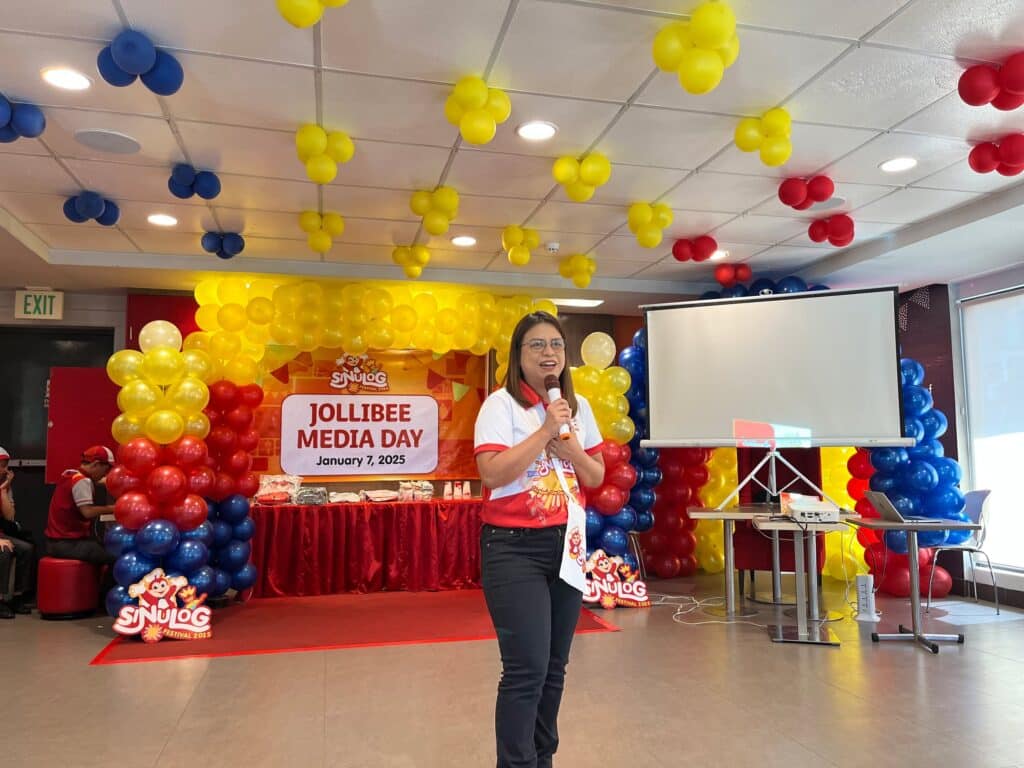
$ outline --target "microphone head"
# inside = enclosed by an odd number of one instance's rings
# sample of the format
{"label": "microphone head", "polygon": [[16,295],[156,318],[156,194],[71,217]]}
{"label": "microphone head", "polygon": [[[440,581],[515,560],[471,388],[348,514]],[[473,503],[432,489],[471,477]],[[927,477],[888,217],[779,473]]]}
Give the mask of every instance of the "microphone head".
{"label": "microphone head", "polygon": [[560,391],[560,381],[558,377],[552,374],[548,374],[544,380],[544,386],[546,390],[559,389]]}

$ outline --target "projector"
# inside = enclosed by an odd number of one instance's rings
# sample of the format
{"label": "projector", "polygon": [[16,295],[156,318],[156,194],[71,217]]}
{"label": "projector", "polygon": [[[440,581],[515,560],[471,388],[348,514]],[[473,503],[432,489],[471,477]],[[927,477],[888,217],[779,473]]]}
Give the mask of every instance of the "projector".
{"label": "projector", "polygon": [[808,498],[793,498],[789,504],[789,513],[795,522],[804,523],[839,523],[839,509],[830,503]]}

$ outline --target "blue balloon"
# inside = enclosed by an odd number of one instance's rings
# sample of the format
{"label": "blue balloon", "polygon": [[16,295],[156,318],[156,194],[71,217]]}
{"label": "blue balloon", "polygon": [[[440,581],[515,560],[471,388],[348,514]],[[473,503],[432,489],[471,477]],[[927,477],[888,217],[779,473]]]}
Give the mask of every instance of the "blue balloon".
{"label": "blue balloon", "polygon": [[5,127],[9,124],[12,112],[12,104],[0,93],[0,127]]}
{"label": "blue balloon", "polygon": [[111,47],[108,45],[102,49],[97,58],[97,68],[102,78],[109,84],[116,87],[125,87],[131,85],[137,79],[137,75],[126,72],[116,63],[113,57]]}
{"label": "blue balloon", "polygon": [[240,234],[234,233],[228,233],[223,236],[223,243],[222,247],[225,253],[231,256],[235,256],[239,254],[244,250],[245,244],[244,238]]}
{"label": "blue balloon", "polygon": [[707,300],[718,299],[722,297],[721,293],[717,291],[708,291],[700,295],[699,300]]}
{"label": "blue balloon", "polygon": [[735,284],[733,286],[723,289],[721,293],[722,298],[737,298],[746,297],[748,294],[746,288],[740,284]]}
{"label": "blue balloon", "polygon": [[46,121],[45,116],[40,108],[34,104],[22,103],[13,103],[9,126],[20,136],[26,138],[36,138],[44,132],[46,127]]}
{"label": "blue balloon", "polygon": [[233,526],[232,538],[241,541],[248,541],[255,535],[255,525],[254,521],[251,517],[248,517]]}
{"label": "blue balloon", "polygon": [[117,35],[110,45],[110,49],[114,63],[124,72],[136,75],[141,75],[148,72],[154,67],[157,57],[157,52],[152,42],[143,34],[133,30],[127,29]]}
{"label": "blue balloon", "polygon": [[646,389],[642,382],[638,383],[631,381],[631,385],[625,396],[630,404],[631,408],[635,408],[646,407],[646,400],[647,396]]}
{"label": "blue balloon", "polygon": [[162,50],[157,50],[155,64],[149,71],[141,75],[142,82],[154,93],[161,96],[170,96],[176,93],[182,86],[184,79],[184,73],[182,67],[175,57]]}
{"label": "blue balloon", "polygon": [[924,513],[933,517],[946,516],[942,512],[962,512],[965,506],[965,498],[963,493],[960,489],[949,486],[940,486],[924,497],[923,504]]}
{"label": "blue balloon", "polygon": [[880,471],[876,471],[869,480],[869,486],[871,490],[884,493],[888,493],[896,491],[902,486],[899,477],[895,474]]}
{"label": "blue balloon", "polygon": [[178,547],[180,536],[177,526],[167,520],[160,519],[148,522],[139,530],[135,537],[136,547],[142,554],[157,558],[161,557],[170,553]]}
{"label": "blue balloon", "polygon": [[589,507],[586,510],[586,536],[588,541],[594,541],[600,534],[604,527],[604,522],[605,518],[595,508]]}
{"label": "blue balloon", "polygon": [[655,493],[651,489],[641,486],[634,487],[630,493],[629,500],[629,505],[638,512],[647,511],[651,509],[655,503],[656,497]]}
{"label": "blue balloon", "polygon": [[927,411],[933,407],[933,399],[931,393],[923,387],[916,385],[903,386],[903,397],[904,411],[906,415],[919,418]]}
{"label": "blue balloon", "polygon": [[628,551],[622,555],[623,561],[629,568],[635,572],[639,572],[639,563],[636,557],[632,553]]}
{"label": "blue balloon", "polygon": [[630,415],[635,425],[639,425],[645,428],[649,423],[649,413],[647,405],[645,404],[630,409]]}
{"label": "blue balloon", "polygon": [[115,226],[119,220],[120,214],[119,206],[112,201],[104,199],[104,212],[96,219],[98,223],[104,226]]}
{"label": "blue balloon", "polygon": [[627,505],[621,508],[619,512],[612,516],[608,517],[606,521],[608,525],[615,526],[627,532],[635,529],[637,522],[637,513],[633,508]]}
{"label": "blue balloon", "polygon": [[219,503],[211,499],[207,498],[206,500],[208,512],[207,519],[211,521],[219,518]]}
{"label": "blue balloon", "polygon": [[191,540],[185,540],[180,542],[176,550],[166,558],[165,564],[168,569],[175,570],[187,575],[192,573],[205,565],[209,562],[210,554],[208,549],[202,542]]}
{"label": "blue balloon", "polygon": [[219,566],[233,573],[249,562],[251,551],[250,543],[232,540],[228,545],[220,550],[218,560]]}
{"label": "blue balloon", "polygon": [[221,183],[217,175],[209,171],[200,171],[195,176],[193,187],[196,194],[203,199],[210,200],[215,198],[221,193]]}
{"label": "blue balloon", "polygon": [[877,472],[890,473],[894,473],[901,463],[901,457],[898,449],[894,448],[879,448],[870,450],[869,455],[870,462]]}
{"label": "blue balloon", "polygon": [[172,168],[171,179],[179,185],[185,187],[191,187],[196,179],[197,173],[194,167],[186,163],[178,163]]}
{"label": "blue balloon", "polygon": [[89,220],[77,211],[76,197],[70,197],[65,202],[63,206],[63,212],[66,218],[74,223],[81,223]]}
{"label": "blue balloon", "polygon": [[208,548],[212,547],[213,543],[213,529],[212,525],[209,521],[205,521],[192,530],[181,532],[180,537],[181,541],[195,541],[201,543]]}
{"label": "blue balloon", "polygon": [[[970,530],[947,530],[946,545],[957,545],[965,543],[973,536],[975,532]],[[969,518],[964,514],[961,513],[956,519],[960,522],[970,522]]]}
{"label": "blue balloon", "polygon": [[609,556],[618,556],[624,554],[628,548],[628,537],[625,531],[621,528],[610,525],[603,530],[600,539],[600,548],[604,550]]}
{"label": "blue balloon", "polygon": [[189,199],[194,195],[194,191],[191,185],[180,185],[172,176],[168,181],[168,189],[174,196],[180,199]]}
{"label": "blue balloon", "polygon": [[115,562],[113,568],[113,574],[117,583],[125,588],[139,581],[145,576],[160,565],[159,560],[132,551],[122,554]]}
{"label": "blue balloon", "polygon": [[776,289],[776,284],[773,280],[766,278],[761,278],[754,281],[751,285],[748,291],[748,295],[754,296],[763,295],[771,295],[775,293]]}
{"label": "blue balloon", "polygon": [[903,424],[903,436],[912,438],[918,442],[924,439],[924,427],[920,419],[912,416],[905,416]]}
{"label": "blue balloon", "polygon": [[221,501],[219,505],[219,518],[224,521],[232,525],[242,522],[248,516],[250,508],[248,499],[240,494],[234,494]]}
{"label": "blue balloon", "polygon": [[885,532],[884,536],[885,546],[894,553],[904,555],[908,553],[908,548],[907,533],[904,531],[891,530]]}
{"label": "blue balloon", "polygon": [[930,440],[939,438],[947,431],[948,425],[948,420],[943,412],[934,408],[921,415],[920,420],[924,429],[924,439]]}
{"label": "blue balloon", "polygon": [[776,293],[787,294],[805,292],[808,288],[806,282],[802,279],[793,275],[782,278],[776,285]]}
{"label": "blue balloon", "polygon": [[643,468],[639,474],[639,481],[640,483],[649,487],[654,487],[660,484],[663,479],[662,471],[657,467]]}
{"label": "blue balloon", "polygon": [[623,349],[619,355],[619,365],[627,370],[630,374],[633,380],[633,384],[640,387],[646,379],[646,370],[647,366],[645,357],[642,351],[636,347],[631,346]]}
{"label": "blue balloon", "polygon": [[240,569],[231,575],[231,587],[238,591],[243,591],[253,586],[257,578],[257,572],[255,566],[251,563],[247,563]]}
{"label": "blue balloon", "polygon": [[107,551],[115,556],[119,556],[135,549],[136,534],[118,523],[109,525],[104,535],[104,545]]}
{"label": "blue balloon", "polygon": [[208,594],[210,593],[215,583],[215,570],[210,566],[206,565],[198,569],[188,576],[190,585],[196,589],[197,595]]}
{"label": "blue balloon", "polygon": [[224,260],[232,259],[234,254],[228,253],[223,247],[216,252],[216,256]]}
{"label": "blue balloon", "polygon": [[925,370],[922,364],[917,361],[910,358],[902,358],[900,361],[901,382],[903,387],[912,386],[920,386],[925,378]]}
{"label": "blue balloon", "polygon": [[0,126],[0,143],[12,143],[16,141],[20,138],[16,131],[9,125]]}
{"label": "blue balloon", "polygon": [[908,456],[912,459],[924,459],[935,458],[944,456],[944,448],[940,442],[932,440],[919,443],[917,446],[907,449]]}
{"label": "blue balloon", "polygon": [[201,245],[204,250],[210,253],[216,253],[222,248],[222,237],[219,233],[207,232],[202,236]]}
{"label": "blue balloon", "polygon": [[221,597],[231,586],[231,574],[217,567],[214,571],[214,582],[213,587],[210,593],[211,597]]}
{"label": "blue balloon", "polygon": [[646,328],[641,328],[636,331],[632,338],[632,345],[642,351],[646,351],[647,345],[647,337]]}
{"label": "blue balloon", "polygon": [[660,453],[658,449],[641,447],[637,450],[632,452],[631,461],[637,469],[655,467],[660,457]]}
{"label": "blue balloon", "polygon": [[902,473],[905,479],[909,488],[913,491],[923,493],[931,491],[937,487],[939,483],[939,476],[937,470],[929,463],[923,460],[917,459],[911,461],[909,467]]}
{"label": "blue balloon", "polygon": [[933,457],[928,460],[935,468],[939,476],[940,485],[945,485],[952,486],[959,485],[962,479],[962,470],[958,462],[952,458],[944,457]]}
{"label": "blue balloon", "polygon": [[213,533],[213,546],[215,550],[225,546],[232,538],[232,526],[227,521],[217,519],[211,522]]}
{"label": "blue balloon", "polygon": [[911,494],[899,492],[889,492],[887,495],[891,503],[904,518],[908,517],[919,516],[921,513],[921,506],[917,496]]}
{"label": "blue balloon", "polygon": [[939,547],[946,543],[948,535],[950,531],[946,529],[937,529],[935,530],[927,530],[919,531],[918,536],[918,543],[920,547]]}
{"label": "blue balloon", "polygon": [[130,605],[137,605],[137,600],[129,595],[127,590],[124,586],[116,585],[109,590],[105,598],[105,607],[108,614],[112,617],[117,617],[122,607]]}
{"label": "blue balloon", "polygon": [[103,214],[105,206],[104,199],[98,193],[90,191],[82,191],[75,199],[75,207],[78,214],[86,219],[93,219],[97,218]]}
{"label": "blue balloon", "polygon": [[653,528],[654,522],[654,517],[652,511],[637,511],[637,521],[634,529],[636,532],[643,533]]}
{"label": "blue balloon", "polygon": [[809,287],[807,291],[829,291],[830,287],[826,285],[822,284],[816,284]]}

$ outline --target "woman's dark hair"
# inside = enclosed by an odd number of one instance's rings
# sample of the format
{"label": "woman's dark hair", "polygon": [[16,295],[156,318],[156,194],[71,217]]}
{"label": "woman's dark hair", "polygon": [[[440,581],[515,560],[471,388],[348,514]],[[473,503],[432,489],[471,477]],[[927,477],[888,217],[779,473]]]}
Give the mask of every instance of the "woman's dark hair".
{"label": "woman's dark hair", "polygon": [[[505,388],[517,403],[524,408],[530,408],[531,404],[522,393],[521,385],[523,380],[520,362],[521,350],[526,333],[537,325],[548,324],[555,328],[564,341],[565,335],[563,328],[556,317],[546,312],[538,311],[526,315],[519,321],[512,334],[509,355],[509,361],[505,384]],[[568,363],[567,362],[559,377],[562,396],[569,404],[573,415],[577,414],[578,407]]]}

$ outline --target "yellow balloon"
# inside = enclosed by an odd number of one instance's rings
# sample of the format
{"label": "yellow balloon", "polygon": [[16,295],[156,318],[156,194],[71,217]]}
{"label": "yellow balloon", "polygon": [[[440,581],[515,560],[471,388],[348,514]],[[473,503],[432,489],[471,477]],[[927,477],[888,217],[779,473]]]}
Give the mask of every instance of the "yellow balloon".
{"label": "yellow balloon", "polygon": [[575,388],[581,394],[588,397],[596,392],[600,386],[601,378],[601,371],[597,368],[588,364],[579,367],[573,368],[571,372]]}
{"label": "yellow balloon", "polygon": [[394,305],[394,302],[390,294],[385,290],[378,288],[371,288],[363,298],[362,303],[363,308],[367,311],[371,318],[382,318],[390,313]]}
{"label": "yellow balloon", "polygon": [[205,383],[193,376],[187,376],[168,388],[165,398],[165,403],[170,404],[178,413],[189,414],[203,410],[209,402],[209,391]]}
{"label": "yellow balloon", "polygon": [[242,305],[233,303],[221,306],[218,312],[217,317],[218,323],[225,331],[237,333],[245,329],[249,322],[246,310]]}
{"label": "yellow balloon", "polygon": [[663,236],[662,230],[655,223],[652,223],[641,226],[637,231],[637,240],[640,246],[646,248],[655,248],[661,243]]}
{"label": "yellow balloon", "polygon": [[156,347],[145,353],[141,369],[142,375],[151,383],[160,386],[167,386],[173,383],[183,376],[185,372],[185,364],[181,352],[169,347]]}
{"label": "yellow balloon", "polygon": [[678,70],[684,50],[690,46],[688,27],[684,22],[674,22],[662,28],[655,36],[652,47],[653,58],[656,65],[660,69],[667,72],[674,72]]}
{"label": "yellow balloon", "polygon": [[369,346],[375,349],[386,349],[390,348],[394,341],[395,336],[393,331],[386,326],[380,325],[376,325],[367,330],[364,336]]}
{"label": "yellow balloon", "polygon": [[195,314],[195,320],[197,325],[205,331],[217,331],[220,327],[217,318],[219,310],[219,305],[215,304],[207,304],[199,307]]}
{"label": "yellow balloon", "polygon": [[487,102],[485,108],[497,123],[503,123],[508,119],[511,114],[512,106],[508,95],[502,90],[495,88],[489,88]]}
{"label": "yellow balloon", "polygon": [[361,355],[366,353],[369,348],[369,343],[363,335],[357,334],[347,339],[344,346],[345,351],[349,354],[356,355]]}
{"label": "yellow balloon", "polygon": [[765,113],[761,119],[761,129],[763,134],[767,137],[789,137],[791,132],[791,118],[787,110],[783,108],[773,108]]}
{"label": "yellow balloon", "polygon": [[391,323],[396,330],[405,333],[411,333],[416,326],[417,320],[417,314],[415,309],[408,305],[403,304],[397,306],[392,309],[390,315]]}
{"label": "yellow balloon", "polygon": [[622,445],[627,444],[633,437],[635,433],[635,424],[627,417],[621,417],[611,421],[608,425],[608,433],[607,437],[617,444]]}
{"label": "yellow balloon", "polygon": [[450,334],[454,333],[460,322],[459,314],[452,309],[440,309],[435,317],[435,324],[438,331],[443,334]]}
{"label": "yellow balloon", "polygon": [[306,163],[306,169],[308,178],[315,183],[322,185],[330,184],[337,177],[337,165],[335,161],[325,154],[319,154],[311,157]]}
{"label": "yellow balloon", "polygon": [[734,13],[725,2],[704,2],[695,9],[691,16],[690,23],[690,32],[695,45],[707,49],[716,49],[725,46],[736,33],[736,21]]}
{"label": "yellow balloon", "polygon": [[248,288],[246,283],[243,279],[236,277],[225,277],[219,282],[217,291],[218,295],[218,303],[223,304],[235,303],[243,305],[248,301]]}
{"label": "yellow balloon", "polygon": [[218,288],[219,280],[216,278],[208,278],[199,282],[194,290],[194,294],[197,304],[202,305],[218,303]]}
{"label": "yellow balloon", "polygon": [[447,215],[449,219],[454,218],[457,214],[459,203],[459,197],[458,193],[454,188],[447,186],[442,186],[431,192],[431,207]]}
{"label": "yellow balloon", "polygon": [[172,443],[183,435],[185,427],[185,421],[181,414],[168,408],[155,411],[146,418],[144,428],[145,436],[157,444],[165,445]]}
{"label": "yellow balloon", "polygon": [[564,187],[566,194],[570,199],[576,202],[586,202],[592,198],[595,191],[595,187],[585,183],[580,179]]}
{"label": "yellow balloon", "polygon": [[593,186],[600,186],[606,183],[610,179],[612,172],[612,168],[610,162],[606,156],[596,152],[588,155],[581,161],[580,166],[579,178],[586,184]]}
{"label": "yellow balloon", "polygon": [[297,131],[295,140],[296,148],[300,158],[307,160],[325,153],[327,148],[327,135],[323,128],[315,124],[304,124]]}
{"label": "yellow balloon", "polygon": [[496,131],[496,122],[494,116],[487,109],[473,109],[464,113],[460,121],[460,133],[465,141],[474,145],[485,145],[494,138]]}
{"label": "yellow balloon", "polygon": [[438,303],[435,297],[431,293],[421,292],[416,294],[412,301],[412,305],[421,323],[426,322],[432,322],[438,310]]}
{"label": "yellow balloon", "polygon": [[630,230],[635,233],[642,227],[649,224],[653,221],[654,213],[651,205],[644,202],[637,202],[630,205],[627,214],[627,220]]}
{"label": "yellow balloon", "polygon": [[418,216],[423,216],[430,211],[432,206],[431,193],[425,190],[418,190],[412,194],[410,201],[410,207],[414,214]]}
{"label": "yellow balloon", "polygon": [[116,352],[109,358],[106,367],[108,378],[120,387],[139,378],[141,374],[143,359],[143,354],[135,350],[124,349]]}
{"label": "yellow balloon", "polygon": [[737,59],[740,52],[740,42],[738,36],[734,34],[728,43],[717,51],[723,62],[723,66],[727,68],[731,67]]}
{"label": "yellow balloon", "polygon": [[665,229],[673,223],[674,217],[672,210],[666,203],[658,203],[652,206],[653,212],[652,222],[660,229]]}
{"label": "yellow balloon", "polygon": [[303,329],[311,329],[316,328],[322,325],[324,321],[324,314],[318,305],[308,305],[301,308],[296,314],[296,320]]}
{"label": "yellow balloon", "polygon": [[453,339],[455,348],[469,350],[475,345],[478,339],[477,334],[473,328],[466,326],[461,326],[455,332]]}
{"label": "yellow balloon", "polygon": [[[311,352],[319,348],[322,344],[322,332],[317,328],[308,328],[303,330],[298,345],[299,350],[306,352]],[[229,378],[226,374],[224,378]],[[241,376],[245,374],[237,374]]]}
{"label": "yellow balloon", "polygon": [[448,122],[454,126],[458,126],[465,111],[453,92],[447,97],[444,108],[445,117]]}
{"label": "yellow balloon", "polygon": [[148,322],[139,332],[139,347],[143,353],[152,348],[162,346],[169,347],[180,350],[182,342],[182,337],[178,328],[171,322],[160,320]]}
{"label": "yellow balloon", "polygon": [[317,211],[304,211],[299,216],[299,224],[301,229],[307,233],[312,233],[322,228],[322,217]]}
{"label": "yellow balloon", "polygon": [[708,93],[718,86],[722,79],[725,67],[721,58],[715,51],[702,48],[690,48],[683,52],[678,75],[681,86],[690,94],[699,95]]}
{"label": "yellow balloon", "polygon": [[349,0],[320,0],[321,4],[327,7],[341,7],[347,4]]}
{"label": "yellow balloon", "polygon": [[324,329],[321,339],[321,346],[326,349],[339,349],[343,347],[343,342],[344,336],[341,329],[336,327],[329,327]]}
{"label": "yellow balloon", "polygon": [[495,371],[495,380],[499,385],[504,383],[506,379],[508,371],[508,365],[509,364],[505,363],[498,366]]}
{"label": "yellow balloon", "polygon": [[523,230],[524,234],[523,245],[532,250],[538,248],[540,244],[540,238],[537,230],[530,228],[524,228]]}
{"label": "yellow balloon", "polygon": [[437,236],[445,234],[448,231],[450,223],[448,217],[441,211],[431,209],[423,218],[423,224],[424,228],[429,234]]}
{"label": "yellow balloon", "polygon": [[320,0],[277,0],[277,8],[284,19],[297,28],[308,28],[319,22],[323,14],[324,7]]}
{"label": "yellow balloon", "polygon": [[541,299],[534,302],[532,309],[536,312],[544,312],[557,317],[558,313],[558,308],[553,302],[547,299]]}
{"label": "yellow balloon", "polygon": [[207,384],[211,383],[214,379],[216,367],[212,358],[207,352],[197,349],[187,349],[181,354],[185,365],[186,376],[191,376]]}
{"label": "yellow balloon", "polygon": [[608,367],[615,358],[615,342],[609,334],[601,332],[594,332],[585,337],[581,346],[581,356],[585,364],[591,366],[600,371]]}
{"label": "yellow balloon", "polygon": [[474,76],[465,76],[457,82],[453,92],[459,103],[466,109],[480,109],[486,105],[488,98],[488,87],[482,78]]}
{"label": "yellow balloon", "polygon": [[503,249],[507,250],[523,244],[525,236],[524,230],[520,227],[516,225],[507,225],[502,232],[502,245]]}
{"label": "yellow balloon", "polygon": [[248,289],[248,299],[261,298],[271,299],[273,295],[274,291],[277,287],[277,283],[271,279],[259,278],[251,282]]}
{"label": "yellow balloon", "polygon": [[327,140],[325,152],[330,159],[339,164],[343,164],[349,162],[354,155],[355,149],[354,143],[347,133],[340,131],[332,131],[327,136]]}
{"label": "yellow balloon", "polygon": [[767,137],[762,144],[760,150],[760,156],[763,163],[768,166],[773,167],[781,166],[787,162],[792,153],[792,144],[788,138],[782,136],[780,137]]}
{"label": "yellow balloon", "polygon": [[134,415],[122,413],[115,418],[111,427],[111,433],[117,443],[124,444],[135,438],[144,435],[144,419]]}
{"label": "yellow balloon", "polygon": [[404,267],[403,268],[404,273],[408,279],[418,279],[422,274],[423,269],[421,266],[409,264]]}
{"label": "yellow balloon", "polygon": [[208,435],[211,427],[209,420],[205,413],[199,412],[190,414],[185,418],[184,429],[183,433],[203,439]]}
{"label": "yellow balloon", "polygon": [[734,139],[736,146],[742,151],[747,152],[751,152],[760,148],[765,138],[761,128],[761,121],[756,118],[744,118],[738,124],[735,130]]}
{"label": "yellow balloon", "polygon": [[301,300],[297,285],[291,284],[279,286],[273,293],[272,300],[277,311],[286,315],[294,312],[299,305]]}
{"label": "yellow balloon", "polygon": [[416,245],[411,248],[411,265],[422,267],[426,266],[429,262],[430,258],[430,251],[426,246]]}
{"label": "yellow balloon", "polygon": [[189,334],[185,339],[183,343],[183,350],[201,350],[205,351],[209,349],[209,334],[201,331],[196,331]]}
{"label": "yellow balloon", "polygon": [[258,366],[255,360],[244,355],[239,355],[227,362],[223,368],[223,375],[225,379],[237,385],[245,385],[254,383],[258,375]]}
{"label": "yellow balloon", "polygon": [[530,250],[526,247],[521,245],[510,248],[508,251],[507,256],[509,263],[515,266],[525,266],[530,262],[531,256]]}
{"label": "yellow balloon", "polygon": [[345,221],[338,213],[326,213],[323,217],[323,228],[332,238],[336,237],[340,237],[344,234],[345,228]]}
{"label": "yellow balloon", "polygon": [[218,331],[211,335],[210,344],[210,353],[213,358],[217,360],[227,360],[232,358],[239,353],[241,346],[241,340],[237,334],[224,331]]}
{"label": "yellow balloon", "polygon": [[267,325],[273,320],[275,311],[273,303],[270,299],[263,297],[255,297],[249,301],[246,311],[249,322],[260,326]]}
{"label": "yellow balloon", "polygon": [[574,183],[579,179],[580,169],[580,165],[576,158],[569,156],[563,156],[556,159],[552,169],[552,175],[557,182],[564,185],[568,185]]}
{"label": "yellow balloon", "polygon": [[581,273],[577,273],[572,276],[572,283],[578,288],[583,289],[589,287],[591,281],[591,277],[589,274]]}
{"label": "yellow balloon", "polygon": [[310,249],[316,253],[324,254],[330,251],[333,245],[333,241],[328,233],[323,230],[319,230],[309,234],[307,241]]}
{"label": "yellow balloon", "polygon": [[412,343],[416,349],[429,349],[433,347],[436,339],[436,331],[433,325],[425,323],[420,323],[413,332],[411,339]]}
{"label": "yellow balloon", "polygon": [[627,370],[618,366],[612,366],[604,370],[601,375],[601,385],[605,387],[614,394],[619,395],[624,395],[629,389],[631,385],[631,376]]}
{"label": "yellow balloon", "polygon": [[724,556],[718,549],[709,549],[699,563],[702,568],[707,572],[711,574],[715,574],[721,572],[724,568]]}

